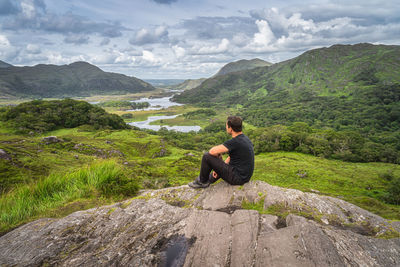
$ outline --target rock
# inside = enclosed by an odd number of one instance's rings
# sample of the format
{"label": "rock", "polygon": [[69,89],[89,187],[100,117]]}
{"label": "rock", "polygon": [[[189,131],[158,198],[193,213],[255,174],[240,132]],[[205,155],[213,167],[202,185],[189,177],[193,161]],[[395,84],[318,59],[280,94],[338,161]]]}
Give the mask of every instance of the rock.
{"label": "rock", "polygon": [[43,137],[42,139],[42,143],[43,141],[46,145],[54,143],[62,142],[63,141],[55,136],[49,136],[47,137]]}
{"label": "rock", "polygon": [[184,154],[186,157],[192,157],[196,156],[192,153],[191,152]]}
{"label": "rock", "polygon": [[106,140],[105,143],[108,144],[113,144],[113,142],[108,140]]}
{"label": "rock", "polygon": [[[242,186],[231,186],[222,181],[205,189],[192,189],[186,186],[144,191],[136,198],[112,205],[76,212],[60,219],[41,219],[22,226],[0,237],[0,266],[37,266],[48,265],[71,266],[247,266],[400,266],[400,237],[386,240],[378,238],[398,225],[344,201],[320,195],[276,187],[260,181],[252,181]],[[255,210],[246,210],[241,207],[242,201],[251,202],[264,202],[264,206],[280,205],[291,213],[285,218],[268,214],[261,214]],[[345,226],[362,224],[377,228],[377,231],[360,232],[355,228]],[[321,222],[320,216],[325,216],[332,221],[331,217],[346,218],[327,225]]]}
{"label": "rock", "polygon": [[5,150],[1,149],[0,150],[0,159],[4,159],[9,160],[11,159],[11,157]]}
{"label": "rock", "polygon": [[74,155],[75,159],[79,159],[79,155],[76,154]]}

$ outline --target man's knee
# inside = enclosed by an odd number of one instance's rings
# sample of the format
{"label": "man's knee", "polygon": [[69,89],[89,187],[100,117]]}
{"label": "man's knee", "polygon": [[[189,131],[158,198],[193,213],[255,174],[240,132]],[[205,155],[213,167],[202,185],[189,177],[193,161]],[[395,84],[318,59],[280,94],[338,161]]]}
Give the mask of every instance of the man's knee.
{"label": "man's knee", "polygon": [[212,157],[213,157],[209,152],[205,152],[203,155],[203,158],[208,159]]}

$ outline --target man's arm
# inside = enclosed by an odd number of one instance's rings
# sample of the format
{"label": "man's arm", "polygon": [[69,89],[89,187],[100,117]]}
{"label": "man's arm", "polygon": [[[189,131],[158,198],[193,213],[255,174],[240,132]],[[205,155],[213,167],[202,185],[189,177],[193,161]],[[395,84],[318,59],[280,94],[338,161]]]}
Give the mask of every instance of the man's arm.
{"label": "man's arm", "polygon": [[226,164],[229,164],[230,160],[230,156],[228,156],[225,161]]}
{"label": "man's arm", "polygon": [[218,157],[218,155],[225,153],[229,151],[225,146],[221,144],[222,145],[215,146],[210,149],[209,152],[212,156]]}

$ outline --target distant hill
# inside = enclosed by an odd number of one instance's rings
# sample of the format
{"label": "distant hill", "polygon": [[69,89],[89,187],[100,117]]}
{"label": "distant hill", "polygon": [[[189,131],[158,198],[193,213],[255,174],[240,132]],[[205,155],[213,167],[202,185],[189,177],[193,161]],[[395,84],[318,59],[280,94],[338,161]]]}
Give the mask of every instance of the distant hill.
{"label": "distant hill", "polygon": [[297,57],[271,66],[216,76],[205,81],[198,87],[175,96],[174,100],[183,103],[198,103],[204,106],[216,104],[233,107],[237,107],[242,116],[249,122],[258,126],[264,126],[276,124],[290,124],[296,121],[302,121],[318,127],[326,126],[333,127],[338,130],[349,129],[358,129],[366,133],[386,131],[393,133],[400,130],[400,46],[394,46],[363,44],[355,45],[335,45],[331,47],[312,50],[308,51]]}
{"label": "distant hill", "polygon": [[263,67],[270,66],[273,64],[266,61],[256,58],[255,59],[247,60],[241,60],[233,62],[227,64],[219,70],[215,76],[225,75],[226,74],[234,72],[253,69],[259,67]]}
{"label": "distant hill", "polygon": [[181,90],[189,90],[194,88],[200,85],[201,85],[202,82],[206,80],[206,78],[201,78],[199,79],[190,79],[186,80],[179,84],[175,85],[168,86],[168,89]]}
{"label": "distant hill", "polygon": [[159,87],[164,88],[176,85],[181,83],[185,81],[186,80],[180,79],[144,79],[145,82],[147,82],[156,87]]}
{"label": "distant hill", "polygon": [[14,67],[0,68],[0,96],[6,96],[29,97],[66,97],[87,96],[99,94],[118,94],[133,93],[145,91],[150,91],[155,89],[153,86],[139,79],[120,74],[105,72],[99,68],[86,62],[76,62],[71,64],[59,66],[55,65],[46,65],[42,64],[31,67]]}
{"label": "distant hill", "polygon": [[0,61],[0,68],[6,68],[14,66],[12,65],[2,61]]}

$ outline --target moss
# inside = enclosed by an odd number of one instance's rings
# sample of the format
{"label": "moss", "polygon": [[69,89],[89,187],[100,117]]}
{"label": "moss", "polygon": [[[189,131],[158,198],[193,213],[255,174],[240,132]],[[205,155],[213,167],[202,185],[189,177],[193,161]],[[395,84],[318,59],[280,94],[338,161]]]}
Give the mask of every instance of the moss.
{"label": "moss", "polygon": [[112,208],[106,213],[109,215],[115,211],[116,209],[117,208]]}
{"label": "moss", "polygon": [[124,202],[120,207],[123,209],[127,208],[132,202],[133,200],[132,198],[131,200]]}
{"label": "moss", "polygon": [[376,237],[381,239],[385,239],[400,238],[400,232],[397,231],[393,229],[389,229],[391,230],[386,231],[382,234],[376,236]]}

